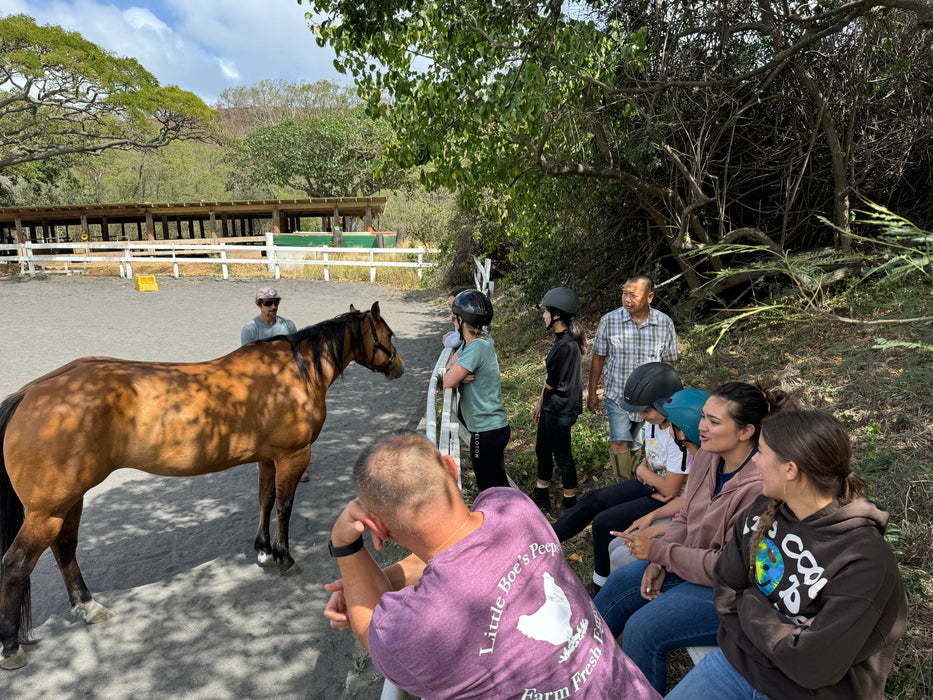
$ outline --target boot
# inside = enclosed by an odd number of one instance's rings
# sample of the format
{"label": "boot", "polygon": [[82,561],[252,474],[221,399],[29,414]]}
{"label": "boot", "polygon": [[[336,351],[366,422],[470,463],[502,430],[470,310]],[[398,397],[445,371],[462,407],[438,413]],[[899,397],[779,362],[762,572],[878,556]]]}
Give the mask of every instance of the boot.
{"label": "boot", "polygon": [[539,509],[546,512],[550,510],[551,506],[549,492],[549,487],[539,487],[535,486],[530,496]]}
{"label": "boot", "polygon": [[563,496],[562,499],[560,509],[560,517],[564,516],[568,511],[577,505],[577,496],[575,495],[573,496]]}
{"label": "boot", "polygon": [[627,450],[617,453],[610,453],[610,461],[617,477],[623,480],[631,479],[634,469],[637,465],[635,455],[631,452]]}

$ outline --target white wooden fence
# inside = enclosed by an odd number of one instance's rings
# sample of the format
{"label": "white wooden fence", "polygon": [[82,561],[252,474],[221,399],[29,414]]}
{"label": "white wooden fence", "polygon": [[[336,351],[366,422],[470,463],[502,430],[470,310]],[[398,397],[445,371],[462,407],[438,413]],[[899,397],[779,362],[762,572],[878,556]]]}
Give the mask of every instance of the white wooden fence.
{"label": "white wooden fence", "polygon": [[[228,266],[232,264],[263,265],[279,280],[282,267],[307,265],[323,267],[325,281],[329,281],[330,268],[334,266],[369,267],[371,283],[375,281],[377,268],[415,268],[420,279],[424,270],[437,264],[431,260],[440,252],[435,248],[350,248],[326,246],[306,248],[274,245],[273,234],[268,233],[262,245],[226,242],[210,243],[153,241],[46,243],[0,244],[0,261],[20,263],[21,273],[35,276],[37,267],[46,270],[50,264],[70,274],[86,272],[88,263],[110,263],[118,265],[120,277],[132,278],[134,263],[172,263],[174,277],[179,278],[179,265],[190,263],[220,263],[223,279],[229,279]],[[385,260],[386,256],[405,256],[406,260]],[[320,259],[308,259],[309,254],[320,254]]]}

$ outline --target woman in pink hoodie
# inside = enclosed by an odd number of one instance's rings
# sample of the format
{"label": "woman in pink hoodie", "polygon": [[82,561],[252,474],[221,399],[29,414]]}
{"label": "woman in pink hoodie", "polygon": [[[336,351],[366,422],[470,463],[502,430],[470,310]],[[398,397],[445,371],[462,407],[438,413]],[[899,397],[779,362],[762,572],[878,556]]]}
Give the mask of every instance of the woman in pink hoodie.
{"label": "woman in pink hoodie", "polygon": [[719,622],[713,598],[713,568],[722,549],[731,536],[734,520],[761,492],[761,476],[752,458],[756,452],[761,422],[769,414],[792,404],[782,391],[767,391],[749,383],[733,382],[719,386],[705,403],[699,427],[701,449],[695,457],[682,507],[663,537],[654,539],[636,534],[624,536],[634,557],[642,560],[613,571],[594,602],[615,636],[623,633],[622,648],[662,695],[666,689],[666,652],[693,645],[715,645]]}

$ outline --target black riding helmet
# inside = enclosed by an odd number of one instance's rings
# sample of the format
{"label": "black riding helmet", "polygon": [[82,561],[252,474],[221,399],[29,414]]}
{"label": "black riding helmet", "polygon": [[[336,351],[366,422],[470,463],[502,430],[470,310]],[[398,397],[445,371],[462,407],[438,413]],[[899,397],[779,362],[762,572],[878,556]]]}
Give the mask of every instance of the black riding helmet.
{"label": "black riding helmet", "polygon": [[472,326],[479,328],[490,325],[494,314],[492,305],[488,297],[478,290],[470,289],[459,293],[451,306],[451,312]]}
{"label": "black riding helmet", "polygon": [[577,296],[571,289],[564,287],[557,287],[550,290],[544,295],[541,304],[552,316],[548,329],[552,327],[555,321],[559,318],[566,323],[576,314],[579,308],[579,301]]}
{"label": "black riding helmet", "polygon": [[661,399],[666,399],[676,392],[681,391],[683,386],[679,376],[674,368],[664,362],[651,362],[637,367],[629,376],[624,389],[623,399],[620,403],[621,409],[634,413],[639,413],[650,407],[654,407],[661,413],[666,416],[666,412],[655,404]]}

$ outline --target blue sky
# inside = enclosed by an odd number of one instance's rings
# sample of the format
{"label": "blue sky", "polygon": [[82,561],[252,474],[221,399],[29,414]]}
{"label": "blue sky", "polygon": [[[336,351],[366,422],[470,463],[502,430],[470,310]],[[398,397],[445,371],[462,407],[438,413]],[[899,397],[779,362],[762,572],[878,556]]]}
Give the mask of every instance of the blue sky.
{"label": "blue sky", "polygon": [[209,104],[213,104],[218,94],[226,87],[252,84],[264,79],[311,82],[325,79],[343,85],[350,85],[350,79],[335,72],[332,50],[318,47],[304,17],[309,7],[292,0],[110,0],[0,0],[0,14],[29,14],[40,24],[53,24],[78,32],[87,39],[116,54],[135,58],[164,85],[176,85],[197,94]]}

